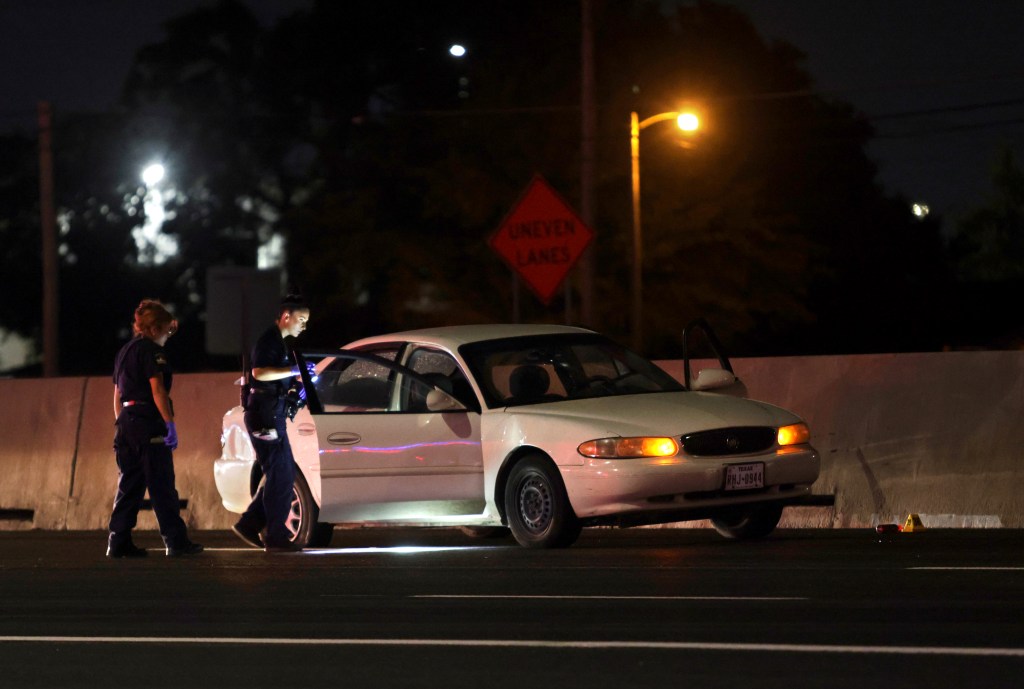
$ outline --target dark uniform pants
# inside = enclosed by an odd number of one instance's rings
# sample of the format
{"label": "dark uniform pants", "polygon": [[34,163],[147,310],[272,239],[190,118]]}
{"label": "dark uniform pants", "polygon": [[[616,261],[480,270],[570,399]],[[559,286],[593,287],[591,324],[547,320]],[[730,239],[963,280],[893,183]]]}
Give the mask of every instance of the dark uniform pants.
{"label": "dark uniform pants", "polygon": [[295,473],[295,465],[287,433],[285,417],[274,415],[273,422],[279,438],[272,440],[261,440],[252,436],[252,432],[265,427],[266,417],[246,411],[245,421],[265,480],[254,496],[251,503],[239,521],[258,529],[266,528],[266,544],[271,547],[288,545],[293,535],[287,525],[291,511]]}
{"label": "dark uniform pants", "polygon": [[136,526],[138,514],[147,488],[163,541],[167,547],[182,547],[188,540],[186,527],[179,513],[180,507],[179,496],[176,490],[172,451],[165,445],[151,443],[147,433],[140,433],[137,427],[143,422],[127,417],[118,423],[114,446],[116,462],[120,471],[117,490],[109,525],[109,546],[119,548],[131,543],[131,531]]}

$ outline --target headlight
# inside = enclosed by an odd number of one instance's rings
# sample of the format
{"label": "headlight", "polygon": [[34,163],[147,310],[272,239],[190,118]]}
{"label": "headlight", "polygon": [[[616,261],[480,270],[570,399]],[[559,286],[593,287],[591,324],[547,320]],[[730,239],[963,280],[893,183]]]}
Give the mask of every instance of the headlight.
{"label": "headlight", "polygon": [[631,437],[629,438],[609,438],[593,440],[582,443],[578,448],[579,453],[584,456],[593,458],[610,459],[651,457],[665,457],[672,456],[678,453],[679,449],[678,443],[672,438],[666,437]]}
{"label": "headlight", "polygon": [[778,444],[781,446],[804,444],[809,442],[810,434],[808,427],[804,422],[785,426],[779,428],[777,436]]}

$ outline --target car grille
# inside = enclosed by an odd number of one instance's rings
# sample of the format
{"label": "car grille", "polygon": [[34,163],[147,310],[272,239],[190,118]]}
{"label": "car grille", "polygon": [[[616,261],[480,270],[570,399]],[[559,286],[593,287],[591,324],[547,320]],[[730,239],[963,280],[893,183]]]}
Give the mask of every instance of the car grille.
{"label": "car grille", "polygon": [[734,427],[693,433],[682,437],[682,445],[685,452],[692,456],[714,456],[748,454],[762,452],[772,447],[776,441],[777,431],[770,427]]}

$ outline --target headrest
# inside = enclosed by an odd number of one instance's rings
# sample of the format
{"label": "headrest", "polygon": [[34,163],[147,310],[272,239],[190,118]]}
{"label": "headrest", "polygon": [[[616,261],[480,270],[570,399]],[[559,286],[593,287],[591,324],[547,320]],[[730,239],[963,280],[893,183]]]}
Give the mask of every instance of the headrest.
{"label": "headrest", "polygon": [[522,397],[526,398],[539,397],[547,393],[550,382],[550,376],[545,369],[537,365],[522,365],[513,370],[510,376],[509,383],[511,395],[516,398]]}

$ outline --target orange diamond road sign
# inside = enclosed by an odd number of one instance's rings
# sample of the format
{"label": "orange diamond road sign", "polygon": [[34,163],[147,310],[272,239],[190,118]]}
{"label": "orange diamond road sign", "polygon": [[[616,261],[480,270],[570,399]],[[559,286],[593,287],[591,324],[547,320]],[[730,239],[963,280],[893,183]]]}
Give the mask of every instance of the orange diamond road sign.
{"label": "orange diamond road sign", "polygon": [[535,175],[520,199],[490,239],[490,245],[522,278],[543,303],[547,304],[592,239],[593,233],[570,207],[540,175]]}

